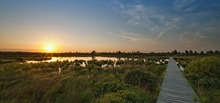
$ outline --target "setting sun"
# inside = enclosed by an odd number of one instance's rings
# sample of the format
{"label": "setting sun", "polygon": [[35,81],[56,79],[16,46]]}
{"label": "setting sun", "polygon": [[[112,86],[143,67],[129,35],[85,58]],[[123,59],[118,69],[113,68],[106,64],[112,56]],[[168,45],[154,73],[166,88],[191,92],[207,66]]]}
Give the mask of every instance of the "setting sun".
{"label": "setting sun", "polygon": [[47,44],[44,49],[45,49],[46,52],[54,52],[55,49],[54,45],[50,44]]}

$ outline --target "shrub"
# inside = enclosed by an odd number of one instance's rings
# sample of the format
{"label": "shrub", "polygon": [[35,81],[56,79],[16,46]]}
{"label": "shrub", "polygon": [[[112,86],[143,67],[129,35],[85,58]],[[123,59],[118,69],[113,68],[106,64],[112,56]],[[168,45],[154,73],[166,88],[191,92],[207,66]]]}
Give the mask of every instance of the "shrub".
{"label": "shrub", "polygon": [[116,94],[118,93],[111,93],[107,94],[100,98],[96,99],[93,101],[91,102],[96,103],[126,103],[126,100],[121,97]]}
{"label": "shrub", "polygon": [[124,90],[130,87],[129,86],[129,85],[119,81],[114,80],[116,81],[105,81],[96,83],[94,89],[95,87],[94,91],[95,91],[94,95],[95,93],[95,97],[98,97],[104,94],[111,93],[112,92],[116,92],[120,90]]}
{"label": "shrub", "polygon": [[125,75],[124,81],[129,84],[134,85],[139,85],[141,81],[141,80],[145,74],[145,73],[139,70],[133,70],[129,72]]}
{"label": "shrub", "polygon": [[141,89],[132,87],[132,88],[125,90],[119,90],[121,91],[106,94],[101,97],[94,100],[93,99],[93,103],[147,103],[151,102],[149,100],[148,94],[147,96],[146,93]]}
{"label": "shrub", "polygon": [[200,59],[194,60],[187,66],[186,73],[195,73],[199,76],[203,76],[212,77],[220,78],[220,59],[215,57],[204,57],[206,58],[202,58]]}
{"label": "shrub", "polygon": [[201,58],[193,60],[192,61],[189,65],[188,63],[186,70],[185,68],[185,74],[187,78],[193,85],[196,89],[197,93],[198,93],[200,98],[202,102],[207,103],[219,103],[220,89],[220,59],[216,57],[203,57],[205,58]]}
{"label": "shrub", "polygon": [[193,83],[197,85],[203,86],[204,88],[213,87],[215,84],[216,86],[216,81],[212,81],[218,79],[219,81],[220,77],[220,59],[215,57],[204,57],[204,58],[193,60],[187,67],[185,71],[186,77],[190,79],[189,80]]}
{"label": "shrub", "polygon": [[150,73],[145,73],[139,70],[132,70],[126,74],[124,80],[126,83],[136,86],[140,86],[141,87],[146,89],[144,90],[148,90],[152,91],[155,90],[156,86],[158,82],[158,80],[155,76]]}
{"label": "shrub", "polygon": [[117,60],[119,61],[116,61],[116,65],[126,64],[125,63],[125,61],[121,60]]}

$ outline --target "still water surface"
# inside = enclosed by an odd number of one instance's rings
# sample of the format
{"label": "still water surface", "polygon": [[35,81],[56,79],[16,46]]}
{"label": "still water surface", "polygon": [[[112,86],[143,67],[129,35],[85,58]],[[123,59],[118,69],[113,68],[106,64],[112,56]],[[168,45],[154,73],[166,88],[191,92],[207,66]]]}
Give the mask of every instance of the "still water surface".
{"label": "still water surface", "polygon": [[[90,60],[95,59],[99,61],[102,60],[110,60],[115,61],[119,60],[119,58],[113,57],[94,57],[96,58],[88,57],[53,57],[49,60],[36,61],[30,60],[32,61],[27,61],[27,63],[33,63],[48,62],[53,62],[60,61],[64,61],[68,60],[68,61],[83,60],[87,61]],[[125,58],[120,58],[120,60],[125,60]]]}

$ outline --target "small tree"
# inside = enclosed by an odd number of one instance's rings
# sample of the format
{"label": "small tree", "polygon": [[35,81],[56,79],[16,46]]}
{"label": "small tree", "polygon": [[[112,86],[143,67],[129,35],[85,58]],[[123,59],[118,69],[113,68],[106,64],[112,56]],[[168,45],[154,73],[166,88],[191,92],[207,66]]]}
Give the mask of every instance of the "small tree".
{"label": "small tree", "polygon": [[96,53],[96,51],[94,50],[90,53],[93,55],[97,54]]}
{"label": "small tree", "polygon": [[187,50],[185,50],[185,54],[189,54],[189,51]]}
{"label": "small tree", "polygon": [[206,54],[211,54],[215,53],[211,50],[206,52],[208,53]]}
{"label": "small tree", "polygon": [[196,51],[194,51],[194,54],[197,55],[199,53]]}
{"label": "small tree", "polygon": [[204,53],[204,51],[201,51],[200,54],[203,55]]}
{"label": "small tree", "polygon": [[172,53],[176,55],[177,54],[178,54],[177,50],[174,50]]}
{"label": "small tree", "polygon": [[218,54],[220,52],[217,50],[213,53]]}
{"label": "small tree", "polygon": [[190,49],[189,54],[193,54],[193,51],[191,50]]}
{"label": "small tree", "polygon": [[95,59],[96,51],[94,49],[91,53],[93,61]]}

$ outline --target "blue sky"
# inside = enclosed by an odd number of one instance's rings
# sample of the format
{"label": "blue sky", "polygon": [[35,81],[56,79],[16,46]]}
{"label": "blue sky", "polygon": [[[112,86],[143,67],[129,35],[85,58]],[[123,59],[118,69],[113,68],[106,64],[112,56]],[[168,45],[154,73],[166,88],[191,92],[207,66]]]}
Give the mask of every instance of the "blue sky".
{"label": "blue sky", "polygon": [[56,50],[57,52],[70,51],[76,51],[89,52],[93,50],[100,51],[115,51],[119,50],[124,51],[138,51],[149,52],[153,51],[156,52],[171,51],[175,49],[180,51],[187,50],[195,50],[199,51],[214,50],[220,50],[220,34],[220,0],[0,0],[0,50],[30,50],[41,51],[44,45],[48,43],[55,45]]}

